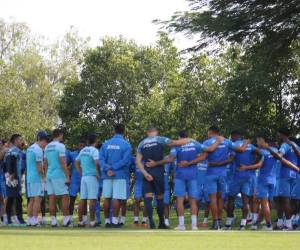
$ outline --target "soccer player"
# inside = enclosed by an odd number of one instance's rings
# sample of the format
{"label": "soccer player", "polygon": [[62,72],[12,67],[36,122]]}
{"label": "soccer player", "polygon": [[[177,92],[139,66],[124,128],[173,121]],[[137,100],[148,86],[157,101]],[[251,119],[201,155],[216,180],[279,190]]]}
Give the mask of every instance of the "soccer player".
{"label": "soccer player", "polygon": [[[74,207],[77,195],[78,194],[80,193],[81,180],[81,176],[77,169],[76,168],[76,159],[79,154],[79,153],[86,145],[86,139],[82,138],[79,142],[77,146],[77,149],[71,152],[68,152],[66,156],[67,165],[71,165],[71,175],[69,191],[70,198],[70,202],[69,207],[71,223],[73,224],[73,219]],[[83,221],[85,222],[87,221],[86,214],[87,213],[85,213]]]}
{"label": "soccer player", "polygon": [[[143,175],[138,167],[135,162],[136,161],[135,157],[132,157],[132,164],[134,167],[134,198],[135,202],[134,211],[134,225],[135,227],[139,227],[140,226],[139,221],[139,215],[141,206],[140,206],[143,199]],[[147,215],[145,207],[144,208],[143,213],[143,217],[141,223],[142,226],[146,228],[147,226]]]}
{"label": "soccer player", "polygon": [[64,217],[63,222],[63,226],[68,227],[71,223],[69,212],[69,194],[68,187],[70,183],[70,177],[66,162],[66,149],[64,144],[62,143],[64,138],[63,132],[59,129],[54,129],[52,135],[53,140],[46,146],[44,158],[45,158],[46,183],[46,187],[49,198],[49,210],[51,218],[51,227],[57,227],[58,225],[56,217],[56,202],[57,198],[61,199],[61,209]]}
{"label": "soccer player", "polygon": [[26,158],[27,174],[26,178],[27,184],[27,191],[29,200],[28,209],[28,220],[27,225],[32,226],[39,226],[38,215],[40,211],[41,207],[41,201],[44,194],[44,189],[42,183],[42,181],[45,176],[43,165],[43,152],[48,142],[48,135],[45,131],[41,131],[37,133],[37,141],[32,145],[28,149],[26,153]]}
{"label": "soccer player", "polygon": [[[290,165],[283,163],[280,171],[280,175],[278,191],[278,198],[279,202],[277,228],[280,229],[292,230],[292,222],[291,218],[292,214],[291,201],[291,196],[296,177],[297,177],[297,172],[298,168],[291,167]],[[297,166],[298,162],[297,156],[292,146],[287,143],[289,141],[290,131],[288,128],[279,128],[278,132],[281,143],[281,145],[278,153],[274,152],[270,147],[267,148],[274,157],[280,160],[284,157],[287,161],[293,164],[293,166]],[[285,216],[285,220],[284,222],[283,216]]]}
{"label": "soccer player", "polygon": [[[6,192],[5,177],[5,170],[4,157],[8,150],[7,144],[4,140],[0,140],[0,218],[4,217],[3,218],[3,224],[7,224],[7,217],[5,213],[6,198],[7,198]],[[0,226],[2,223],[1,218],[0,220]]]}
{"label": "soccer player", "polygon": [[[159,218],[159,229],[168,229],[164,222],[164,205],[163,201],[164,187],[164,164],[156,164],[156,161],[160,161],[164,159],[164,146],[177,146],[181,145],[186,144],[191,140],[186,138],[182,140],[177,141],[173,141],[166,137],[158,136],[158,131],[155,127],[150,127],[147,132],[148,137],[141,141],[139,145],[137,150],[136,163],[140,170],[144,176],[143,183],[144,201],[149,221],[150,228],[155,229],[156,227],[153,218],[153,207],[152,202],[154,193],[157,200],[157,211]],[[152,166],[146,166],[151,162],[155,164]]]}
{"label": "soccer player", "polygon": [[[116,228],[120,227],[119,222],[119,216],[121,201],[126,200],[127,196],[127,180],[129,171],[128,170],[130,163],[132,155],[132,151],[131,146],[128,141],[124,139],[125,127],[123,124],[117,124],[115,127],[115,135],[109,140],[105,142],[101,148],[100,153],[100,164],[103,177],[103,190],[104,204],[104,208],[105,224],[107,228],[111,226]],[[112,221],[110,219],[110,204],[112,203],[113,212]]]}
{"label": "soccer player", "polygon": [[5,157],[6,170],[8,175],[6,188],[8,199],[7,197],[6,211],[8,219],[8,224],[12,224],[12,219],[13,207],[15,204],[16,216],[15,220],[17,224],[25,224],[25,221],[23,219],[22,205],[21,188],[21,182],[22,170],[23,162],[22,164],[23,156],[22,148],[23,144],[23,137],[19,134],[13,134],[10,140],[12,147],[8,151]]}
{"label": "soccer player", "polygon": [[164,192],[163,199],[164,207],[164,211],[165,225],[169,227],[170,226],[169,217],[170,212],[171,194],[171,184],[170,186],[171,177],[173,170],[173,162],[171,163],[164,164],[164,170],[165,168],[164,175]]}
{"label": "soccer player", "polygon": [[95,208],[98,194],[99,186],[100,175],[99,158],[99,150],[95,147],[97,144],[97,138],[95,134],[91,134],[88,138],[88,146],[84,147],[76,158],[76,167],[78,171],[82,176],[81,181],[80,194],[79,215],[79,219],[78,226],[81,227],[85,226],[85,222],[82,220],[87,206],[87,201],[89,201],[90,223],[90,227],[96,227],[95,212]]}

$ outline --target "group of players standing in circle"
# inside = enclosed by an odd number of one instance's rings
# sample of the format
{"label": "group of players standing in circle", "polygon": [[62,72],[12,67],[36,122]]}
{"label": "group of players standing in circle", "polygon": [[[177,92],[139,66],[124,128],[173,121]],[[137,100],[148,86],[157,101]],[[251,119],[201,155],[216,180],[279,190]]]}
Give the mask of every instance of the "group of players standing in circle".
{"label": "group of players standing in circle", "polygon": [[[63,226],[67,227],[73,225],[73,213],[77,194],[80,193],[80,200],[78,208],[78,227],[96,227],[100,222],[100,199],[103,198],[104,223],[106,227],[118,228],[125,225],[126,205],[130,195],[130,182],[134,181],[134,225],[152,229],[157,228],[153,216],[153,206],[155,205],[158,216],[158,229],[170,229],[168,217],[170,206],[170,175],[172,175],[173,195],[176,200],[176,209],[178,220],[177,230],[185,230],[185,202],[188,201],[191,215],[191,230],[198,230],[198,215],[200,203],[204,202],[206,210],[203,225],[208,227],[208,212],[211,211],[213,222],[210,229],[217,230],[231,230],[234,223],[235,198],[242,196],[242,217],[239,229],[245,230],[250,210],[252,215],[252,224],[251,229],[256,230],[265,219],[264,230],[292,230],[299,226],[300,176],[299,172],[300,150],[295,141],[290,140],[290,131],[285,128],[278,129],[279,143],[272,141],[265,134],[257,135],[255,144],[244,139],[239,131],[232,132],[230,140],[221,136],[218,126],[211,126],[208,130],[208,139],[202,143],[190,138],[187,131],[180,131],[178,140],[174,140],[158,135],[158,130],[154,127],[148,128],[146,137],[139,144],[134,158],[132,147],[125,137],[125,125],[117,124],[114,129],[115,135],[100,146],[96,135],[91,133],[86,140],[81,140],[76,151],[68,151],[63,143],[63,132],[58,129],[53,130],[51,142],[46,132],[40,131],[37,135],[37,141],[28,148],[25,156],[22,147],[23,141],[21,135],[13,135],[9,146],[3,147],[0,153],[1,166],[0,177],[0,215],[5,224],[12,224],[14,205],[17,218],[22,224],[23,219],[20,205],[21,181],[23,171],[25,174],[26,186],[26,194],[28,198],[28,226],[38,226],[46,220],[39,221],[39,213],[44,210],[45,193],[49,198],[50,225],[54,227],[58,226],[56,215],[57,199],[61,200],[61,211],[63,215]],[[272,226],[271,211],[273,204],[277,212],[277,222]],[[144,203],[143,219],[139,225],[139,215],[142,199]],[[223,226],[222,220],[224,209],[228,215]],[[165,155],[166,147],[170,147],[169,155]]]}

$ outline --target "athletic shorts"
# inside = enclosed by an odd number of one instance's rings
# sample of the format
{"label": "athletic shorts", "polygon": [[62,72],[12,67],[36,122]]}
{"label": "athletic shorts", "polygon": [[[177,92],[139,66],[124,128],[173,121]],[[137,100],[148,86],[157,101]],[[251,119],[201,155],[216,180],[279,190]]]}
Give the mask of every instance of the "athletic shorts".
{"label": "athletic shorts", "polygon": [[143,198],[143,180],[136,180],[134,186],[134,199],[138,200]]}
{"label": "athletic shorts", "polygon": [[50,195],[60,196],[63,195],[67,195],[69,194],[68,187],[66,184],[66,180],[64,179],[47,179],[46,182],[46,186],[47,194]]}
{"label": "athletic shorts", "polygon": [[72,197],[76,197],[78,193],[79,195],[80,191],[81,183],[81,178],[76,179],[72,180],[71,181],[69,189],[69,195]]}
{"label": "athletic shorts", "polygon": [[218,192],[225,194],[226,192],[226,185],[225,178],[224,176],[212,175],[206,175],[205,187],[204,185],[204,187],[207,192],[208,195],[214,194]]}
{"label": "athletic shorts", "polygon": [[80,199],[83,200],[96,200],[98,196],[99,182],[96,177],[97,176],[83,176],[81,179],[80,195]]}
{"label": "athletic shorts", "polygon": [[293,188],[295,184],[295,179],[293,178],[281,178],[279,179],[278,188],[278,196],[280,197],[284,197],[291,198]]}
{"label": "athletic shorts", "polygon": [[200,202],[209,202],[208,192],[207,191],[204,184],[199,185],[198,183],[197,192],[198,190],[197,200]]}
{"label": "athletic shorts", "polygon": [[170,190],[169,175],[165,173],[164,178],[164,190],[163,201],[165,205],[169,205],[170,203]]}
{"label": "athletic shorts", "polygon": [[6,190],[5,177],[3,173],[0,173],[0,196],[3,196],[1,197],[6,198],[7,196]]}
{"label": "athletic shorts", "polygon": [[103,191],[103,179],[100,179],[98,183],[98,198],[101,198]]}
{"label": "athletic shorts", "polygon": [[275,189],[274,193],[274,197],[272,198],[277,197],[278,197],[279,191],[279,179],[276,179]]}
{"label": "athletic shorts", "polygon": [[128,179],[130,178],[126,179],[126,199],[127,201],[130,197],[130,179]]}
{"label": "athletic shorts", "polygon": [[256,195],[257,199],[268,199],[268,200],[272,201],[275,193],[275,184],[259,183],[257,183],[256,190]]}
{"label": "athletic shorts", "polygon": [[165,184],[164,183],[164,169],[162,168],[158,168],[160,169],[154,169],[156,170],[148,173],[153,176],[153,181],[147,181],[144,177],[143,182],[143,188],[144,194],[150,193],[154,193],[156,196],[159,195],[163,195],[164,193]]}
{"label": "athletic shorts", "polygon": [[254,180],[253,178],[245,178],[241,179],[234,179],[231,183],[229,187],[229,195],[234,197],[238,195],[240,193],[247,196],[253,196],[254,194],[255,187],[253,186],[255,185]]}
{"label": "athletic shorts", "polygon": [[44,193],[44,188],[42,184],[42,182],[38,182],[36,183],[28,183],[26,184],[27,188],[27,196],[28,198],[39,197],[44,197],[45,191]]}
{"label": "athletic shorts", "polygon": [[300,200],[300,180],[298,176],[298,179],[295,180],[294,183],[291,194],[291,198],[296,200]]}
{"label": "athletic shorts", "polygon": [[187,180],[178,179],[174,179],[174,196],[177,197],[185,197],[186,193],[190,198],[197,199],[198,197],[198,184],[197,179]]}
{"label": "athletic shorts", "polygon": [[103,182],[103,197],[107,199],[111,199],[126,200],[127,196],[127,184],[126,179],[104,179]]}

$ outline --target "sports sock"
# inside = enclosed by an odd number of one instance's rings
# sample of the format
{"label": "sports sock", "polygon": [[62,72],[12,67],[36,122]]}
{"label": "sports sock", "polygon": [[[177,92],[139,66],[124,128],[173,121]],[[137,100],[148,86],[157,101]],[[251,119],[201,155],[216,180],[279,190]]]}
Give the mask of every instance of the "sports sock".
{"label": "sports sock", "polygon": [[164,222],[166,226],[170,226],[169,219],[165,218]]}
{"label": "sports sock", "polygon": [[139,222],[139,220],[138,216],[134,216],[134,222],[137,223]]}
{"label": "sports sock", "polygon": [[291,228],[292,228],[292,220],[290,219],[286,219],[285,224],[286,227]]}
{"label": "sports sock", "polygon": [[206,216],[203,220],[203,224],[207,224],[208,222],[208,218]]}
{"label": "sports sock", "polygon": [[8,219],[7,214],[3,214],[3,222],[4,224],[8,224]]}
{"label": "sports sock", "polygon": [[193,227],[197,226],[197,216],[195,215],[191,215],[191,223]]}
{"label": "sports sock", "polygon": [[119,222],[123,224],[125,224],[126,218],[127,217],[121,216]]}
{"label": "sports sock", "polygon": [[55,216],[51,216],[51,225],[56,225],[57,224],[57,220]]}
{"label": "sports sock", "polygon": [[105,224],[110,224],[111,222],[109,218],[105,218]]}
{"label": "sports sock", "polygon": [[37,216],[33,216],[32,220],[34,225],[35,225],[39,224],[38,217]]}
{"label": "sports sock", "polygon": [[63,221],[63,225],[67,225],[68,224],[70,220],[70,216],[64,216]]}
{"label": "sports sock", "polygon": [[279,217],[277,221],[277,226],[280,227],[284,226],[283,225],[283,219],[279,219]]}
{"label": "sports sock", "polygon": [[149,219],[147,217],[143,217],[142,222],[143,223],[147,223],[147,219]]}
{"label": "sports sock", "polygon": [[254,224],[257,222],[258,217],[258,213],[253,213],[252,216],[252,220]]}
{"label": "sports sock", "polygon": [[148,216],[149,220],[150,223],[153,224],[154,224],[153,215],[153,208],[152,204],[153,198],[151,197],[146,197],[144,200],[146,209],[147,211]]}
{"label": "sports sock", "polygon": [[234,218],[232,217],[227,217],[226,221],[226,225],[229,226],[231,226]]}
{"label": "sports sock", "polygon": [[164,208],[163,199],[157,199],[157,212],[159,219],[159,224],[162,225],[164,224]]}
{"label": "sports sock", "polygon": [[247,219],[241,219],[240,227],[241,226],[246,226],[247,222]]}
{"label": "sports sock", "polygon": [[178,216],[179,227],[180,226],[184,226],[184,216]]}
{"label": "sports sock", "polygon": [[88,223],[88,219],[87,215],[83,215],[83,217],[82,218],[84,219],[82,219],[83,223],[87,224]]}
{"label": "sports sock", "polygon": [[117,217],[112,217],[112,224],[113,224],[117,225],[119,220],[118,219]]}

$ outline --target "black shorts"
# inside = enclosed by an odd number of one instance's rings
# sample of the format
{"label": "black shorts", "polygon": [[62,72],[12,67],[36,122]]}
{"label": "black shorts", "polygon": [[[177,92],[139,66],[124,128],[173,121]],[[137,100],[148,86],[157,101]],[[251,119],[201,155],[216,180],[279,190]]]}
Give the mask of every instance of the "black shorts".
{"label": "black shorts", "polygon": [[146,167],[146,171],[153,177],[153,181],[150,182],[144,178],[143,181],[143,190],[144,194],[150,193],[154,193],[156,195],[162,195],[164,192],[164,168],[162,167],[155,167],[157,168],[147,169]]}

